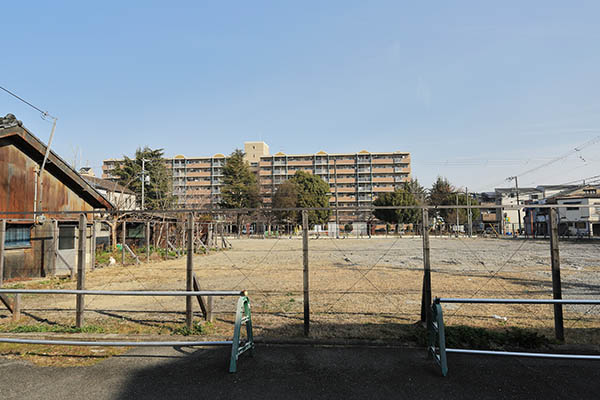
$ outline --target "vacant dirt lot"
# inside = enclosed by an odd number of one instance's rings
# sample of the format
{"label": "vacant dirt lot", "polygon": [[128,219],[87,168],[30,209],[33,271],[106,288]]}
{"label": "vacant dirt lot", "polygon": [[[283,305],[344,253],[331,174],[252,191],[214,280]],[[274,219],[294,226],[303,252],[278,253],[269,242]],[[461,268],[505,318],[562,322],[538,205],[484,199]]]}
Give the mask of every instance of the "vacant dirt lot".
{"label": "vacant dirt lot", "polygon": [[[332,239],[320,237],[309,242],[311,335],[320,338],[363,338],[402,339],[406,332],[398,327],[411,325],[419,320],[423,262],[421,237],[400,237],[361,239]],[[275,338],[301,336],[303,304],[302,241],[298,238],[277,239],[232,239],[232,249],[194,257],[194,268],[203,289],[247,289],[251,296],[256,334]],[[431,237],[432,294],[439,297],[503,297],[552,298],[549,243],[545,241],[471,238],[443,238]],[[86,296],[86,323],[101,327],[102,332],[171,333],[184,322],[185,298]],[[185,258],[138,265],[104,267],[87,273],[86,285],[87,289],[140,290],[185,290]],[[551,336],[553,325],[551,306],[493,305],[449,305],[443,307],[448,325],[462,324],[481,327],[534,327]],[[600,243],[560,242],[563,298],[598,298],[600,286]],[[24,323],[39,321],[49,324],[73,324],[75,296],[44,296],[24,295]],[[569,341],[589,342],[600,326],[600,306],[565,307],[565,325]],[[206,333],[218,336],[231,334],[233,298],[215,298],[217,321]],[[27,287],[50,287],[73,288],[75,283],[55,280],[26,282]],[[0,310],[0,324],[10,328],[9,313]]]}

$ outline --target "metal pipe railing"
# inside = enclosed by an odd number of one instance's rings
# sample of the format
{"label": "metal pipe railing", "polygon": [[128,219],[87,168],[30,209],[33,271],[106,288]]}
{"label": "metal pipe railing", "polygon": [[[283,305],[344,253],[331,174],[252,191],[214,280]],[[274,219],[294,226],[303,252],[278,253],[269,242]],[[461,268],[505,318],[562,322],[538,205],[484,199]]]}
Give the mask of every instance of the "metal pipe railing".
{"label": "metal pipe railing", "polygon": [[126,291],[104,290],[88,290],[66,289],[0,289],[0,293],[13,294],[72,294],[95,295],[133,296],[247,296],[247,291]]}
{"label": "metal pipe railing", "polygon": [[484,350],[457,349],[451,348],[446,348],[446,353],[473,354],[487,355],[506,356],[513,356],[537,358],[569,359],[577,359],[596,360],[600,360],[600,355],[587,355],[567,354],[545,353],[519,352],[498,351]]}
{"label": "metal pipe railing", "polygon": [[84,341],[62,340],[47,340],[11,338],[4,338],[0,337],[0,343],[34,344],[53,345],[82,346],[98,346],[131,347],[163,347],[206,346],[225,346],[232,345],[234,341],[149,341],[145,342],[129,341]]}
{"label": "metal pipe railing", "polygon": [[443,318],[442,303],[460,303],[483,304],[569,304],[600,305],[600,300],[590,299],[513,299],[491,298],[435,298],[431,307],[431,316],[428,320],[428,352],[439,366],[444,377],[448,374],[447,353],[470,354],[500,356],[532,357],[541,358],[595,360],[600,360],[600,355],[559,354],[551,353],[513,352],[507,351],[479,350],[446,348],[446,343],[445,326]]}
{"label": "metal pipe railing", "polygon": [[484,298],[435,298],[433,303],[465,303],[488,304],[574,304],[591,305],[600,304],[600,300],[568,299],[520,299]]}

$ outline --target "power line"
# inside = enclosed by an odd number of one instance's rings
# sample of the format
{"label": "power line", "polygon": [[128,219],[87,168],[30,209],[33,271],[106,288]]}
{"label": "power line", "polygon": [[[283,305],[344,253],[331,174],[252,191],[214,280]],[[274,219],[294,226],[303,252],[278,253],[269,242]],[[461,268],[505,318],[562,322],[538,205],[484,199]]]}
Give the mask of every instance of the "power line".
{"label": "power line", "polygon": [[1,89],[7,93],[12,96],[31,107],[36,110],[42,114],[42,118],[47,117],[49,117],[53,119],[57,119],[55,117],[51,115],[46,111],[43,110],[29,102],[7,89],[1,86],[0,85],[0,89]]}

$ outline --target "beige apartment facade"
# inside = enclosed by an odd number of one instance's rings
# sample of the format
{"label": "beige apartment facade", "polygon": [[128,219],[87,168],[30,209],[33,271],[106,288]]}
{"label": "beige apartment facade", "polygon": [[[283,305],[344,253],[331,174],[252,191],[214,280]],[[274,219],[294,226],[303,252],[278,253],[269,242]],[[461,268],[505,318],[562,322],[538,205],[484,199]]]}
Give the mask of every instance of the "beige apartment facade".
{"label": "beige apartment facade", "polygon": [[298,171],[304,171],[321,177],[330,187],[330,205],[341,207],[362,207],[371,205],[372,201],[382,193],[391,192],[410,179],[410,154],[405,152],[373,153],[364,150],[358,153],[335,153],[329,154],[323,151],[313,154],[305,154],[301,155],[278,153],[271,156],[262,156],[259,167],[259,180],[264,204],[270,204],[277,187],[291,177]]}
{"label": "beige apartment facade", "polygon": [[[330,186],[330,204],[342,208],[352,208],[369,206],[375,198],[386,192],[392,192],[405,182],[410,181],[411,171],[410,152],[381,152],[373,153],[363,150],[357,153],[327,153],[323,151],[312,154],[287,154],[280,152],[270,156],[268,144],[262,142],[244,142],[245,159],[257,173],[262,199],[265,206],[269,206],[279,185],[294,175],[298,171],[304,171],[321,177]],[[178,206],[184,208],[217,208],[221,198],[221,191],[223,168],[227,157],[222,154],[216,154],[211,157],[187,157],[180,155],[165,160],[167,166],[171,171],[173,179],[173,192],[178,200]],[[110,159],[103,162],[103,179],[114,179],[110,172],[119,160]]]}

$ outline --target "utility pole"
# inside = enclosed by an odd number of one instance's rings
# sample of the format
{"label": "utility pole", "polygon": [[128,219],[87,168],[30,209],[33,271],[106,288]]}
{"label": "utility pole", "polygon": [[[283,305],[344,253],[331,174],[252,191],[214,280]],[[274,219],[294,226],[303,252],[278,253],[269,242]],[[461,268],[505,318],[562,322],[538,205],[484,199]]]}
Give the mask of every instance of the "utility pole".
{"label": "utility pole", "polygon": [[518,213],[519,235],[520,233],[522,228],[521,223],[521,213],[519,195],[518,181],[518,177],[516,176],[512,176],[507,178],[508,181],[513,180],[515,181],[516,195],[517,202],[517,206],[519,206],[518,210]]}

